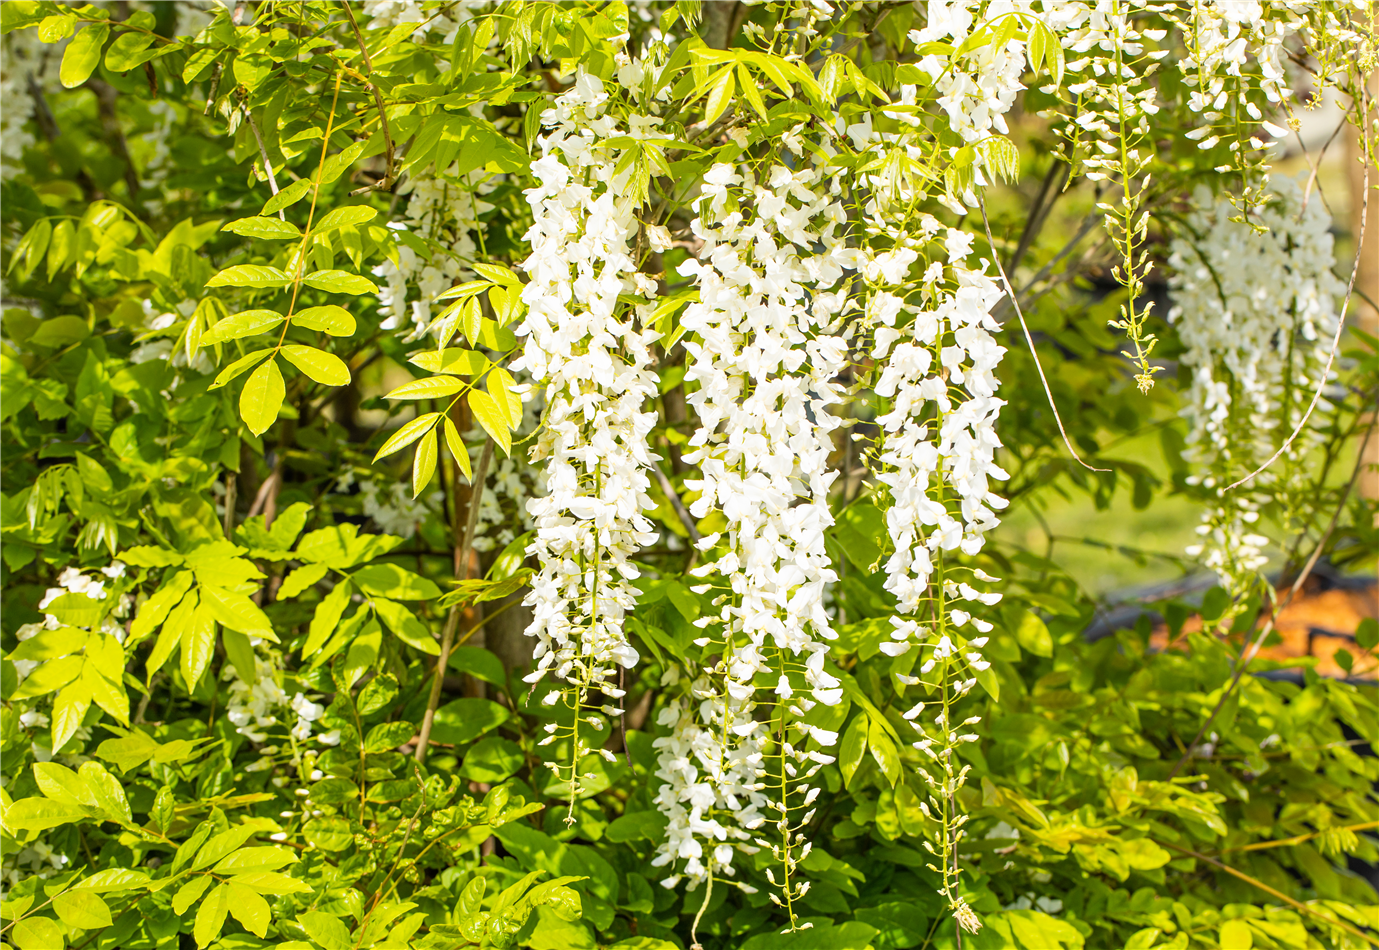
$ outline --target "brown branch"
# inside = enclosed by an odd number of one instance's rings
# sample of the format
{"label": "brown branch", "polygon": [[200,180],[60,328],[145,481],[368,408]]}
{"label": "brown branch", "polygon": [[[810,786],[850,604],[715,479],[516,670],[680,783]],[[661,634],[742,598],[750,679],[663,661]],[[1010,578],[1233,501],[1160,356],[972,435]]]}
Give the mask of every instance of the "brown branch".
{"label": "brown branch", "polygon": [[367,84],[372,92],[379,115],[386,146],[386,174],[384,180],[375,186],[379,190],[388,190],[395,181],[394,158],[394,147],[383,98],[379,89],[372,79],[371,57],[368,52],[366,43],[352,10],[350,2],[344,2],[343,6],[359,44],[364,63]]}
{"label": "brown branch", "polygon": [[[414,756],[416,762],[424,763],[436,712],[438,708],[446,669],[463,606],[458,603],[451,608],[443,629],[441,645],[427,706],[422,723]],[[493,441],[491,437],[486,440],[475,469],[471,484],[468,517],[465,533],[457,553],[457,580],[468,580],[470,558],[487,471],[493,454]]]}

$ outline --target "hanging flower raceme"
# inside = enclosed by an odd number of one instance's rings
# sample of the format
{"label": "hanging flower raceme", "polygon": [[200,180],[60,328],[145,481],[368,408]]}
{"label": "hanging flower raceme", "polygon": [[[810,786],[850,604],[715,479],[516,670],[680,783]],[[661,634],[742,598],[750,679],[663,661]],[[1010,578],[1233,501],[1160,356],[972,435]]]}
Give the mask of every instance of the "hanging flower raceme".
{"label": "hanging flower raceme", "polygon": [[[995,579],[958,562],[959,555],[976,556],[1007,502],[991,490],[990,481],[1009,477],[994,460],[1000,442],[994,426],[1001,407],[994,371],[1005,351],[991,334],[999,329],[990,312],[1004,294],[982,266],[970,267],[973,237],[922,216],[915,236],[900,231],[889,236],[895,245],[864,263],[863,274],[873,286],[866,308],[876,360],[886,359],[875,390],[888,404],[876,421],[883,431],[876,480],[889,488],[891,504],[885,517],[894,552],[888,562],[885,586],[898,600],[891,641],[879,649],[900,659],[919,646],[917,677],[896,668],[900,686],[924,686],[930,693],[905,715],[921,738],[913,745],[929,758],[920,771],[931,792],[923,811],[934,823],[934,842],[923,842],[939,863],[930,867],[943,876],[942,892],[962,927],[975,932],[981,924],[960,896],[953,858],[964,821],[954,797],[967,772],[956,763],[954,749],[977,735],[951,725],[952,704],[966,695],[989,665],[980,652],[993,625],[973,615],[968,603],[995,605],[1001,598],[972,584]],[[941,237],[943,250],[915,285],[907,281],[907,268]],[[919,717],[927,705],[938,712],[932,720]],[[891,263],[906,262],[889,274]]]}
{"label": "hanging flower raceme", "polygon": [[1227,199],[1215,200],[1205,189],[1197,194],[1198,209],[1186,219],[1187,233],[1172,242],[1170,287],[1175,301],[1170,316],[1186,349],[1181,361],[1193,371],[1185,415],[1191,426],[1184,458],[1196,469],[1188,481],[1216,495],[1198,529],[1203,541],[1188,550],[1218,574],[1232,593],[1244,592],[1267,561],[1267,538],[1257,532],[1262,507],[1281,501],[1285,518],[1292,494],[1306,482],[1301,464],[1328,419],[1330,404],[1320,401],[1307,429],[1276,464],[1253,479],[1248,487],[1225,495],[1222,489],[1258,468],[1300,422],[1327,362],[1344,286],[1333,274],[1333,240],[1329,232],[1330,219],[1316,198],[1303,206],[1301,189],[1293,180],[1281,179],[1274,184],[1275,197],[1257,216],[1267,232],[1237,221],[1238,211]]}
{"label": "hanging flower raceme", "polygon": [[[802,160],[794,170],[775,164],[758,180],[752,172],[720,164],[708,171],[692,229],[704,242],[698,258],[681,264],[680,273],[696,280],[699,296],[680,319],[690,338],[686,380],[699,385],[687,397],[701,421],[685,460],[700,467],[703,476],[685,485],[701,494],[689,511],[696,519],[718,510],[727,523],[724,531],[699,542],[715,559],[693,573],[721,587],[717,613],[697,622],[707,633],[698,643],[717,657],[697,720],[685,712],[674,742],[662,752],[661,772],[674,776],[677,749],[701,734],[716,745],[715,761],[741,762],[756,759],[755,679],[762,673],[776,682],[771,727],[776,734],[778,765],[757,767],[755,792],[770,790],[766,805],[780,838],[755,837],[752,844],[772,850],[785,875],[778,883],[787,907],[807,889],[789,881],[806,849],[794,811],[814,800],[806,780],[834,758],[822,752],[837,736],[799,722],[816,702],[835,706],[842,698],[841,682],[826,670],[827,640],[835,638],[824,605],[825,586],[836,580],[825,548],[824,531],[832,522],[827,495],[837,473],[828,464],[839,419],[829,410],[844,397],[837,379],[848,363],[848,348],[838,332],[849,303],[845,275],[856,260],[839,229],[845,218],[837,179]],[[711,860],[692,860],[684,870],[694,881],[718,871],[731,875],[732,851],[707,838],[701,847],[712,848]],[[674,824],[697,787],[670,785],[662,787],[658,803]],[[682,822],[680,839],[662,846],[661,858],[680,858],[696,850],[683,836],[700,832]],[[736,798],[738,791],[716,786],[720,776],[712,770],[702,780],[718,798]],[[753,805],[738,825],[754,828],[759,806]]]}
{"label": "hanging flower raceme", "polygon": [[[691,687],[689,700],[675,699],[660,712],[657,723],[673,730],[653,743],[659,754],[656,777],[662,781],[656,797],[657,808],[669,819],[664,838],[651,865],[658,867],[684,860],[683,873],[696,882],[712,874],[734,876],[732,861],[736,850],[755,853],[751,833],[765,823],[768,800],[757,780],[763,757],[761,745],[768,726],[752,718],[750,701],[723,697],[708,677],[700,677]],[[676,887],[682,874],[674,874],[662,882],[665,887]],[[735,737],[731,746],[722,741],[725,734]],[[667,680],[677,679],[673,667]],[[750,885],[738,885],[751,892]]]}
{"label": "hanging flower raceme", "polygon": [[[618,700],[624,693],[616,684],[616,667],[632,667],[639,657],[624,633],[623,616],[636,600],[634,554],[658,537],[644,511],[655,506],[647,494],[652,457],[646,439],[657,418],[643,407],[658,391],[651,345],[659,336],[645,324],[653,307],[649,303],[630,308],[618,299],[624,295],[654,298],[656,283],[638,271],[633,252],[639,228],[625,172],[615,172],[620,152],[607,141],[625,133],[607,111],[609,96],[598,79],[581,71],[574,84],[541,118],[548,133],[538,140],[542,157],[531,166],[539,185],[526,193],[536,218],[527,236],[533,250],[523,265],[531,279],[522,293],[529,312],[519,331],[527,340],[517,369],[525,369],[545,392],[547,419],[532,453],[533,461],[545,461],[545,495],[527,503],[538,531],[530,550],[542,565],[526,601],[535,614],[527,633],[538,638],[533,684],[551,674],[569,687],[549,692],[544,701],[551,706],[563,696],[575,713],[570,735],[572,752],[568,775],[571,809],[579,789],[579,760],[591,750],[580,732],[582,712],[596,691]],[[607,715],[618,714],[613,706],[601,707]]]}

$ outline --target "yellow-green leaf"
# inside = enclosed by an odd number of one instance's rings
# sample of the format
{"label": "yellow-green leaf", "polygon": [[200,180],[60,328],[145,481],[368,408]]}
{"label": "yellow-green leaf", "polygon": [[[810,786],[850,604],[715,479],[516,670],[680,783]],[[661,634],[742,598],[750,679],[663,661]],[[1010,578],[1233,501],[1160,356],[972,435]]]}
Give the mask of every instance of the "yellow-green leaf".
{"label": "yellow-green leaf", "polygon": [[100,896],[90,891],[70,890],[53,897],[53,906],[58,916],[65,924],[76,929],[89,930],[110,926],[113,921],[109,908]]}
{"label": "yellow-green leaf", "polygon": [[278,268],[256,265],[235,265],[221,271],[207,281],[205,287],[215,287],[226,286],[256,288],[285,288],[291,281],[287,273]]}
{"label": "yellow-green leaf", "polygon": [[448,416],[444,421],[444,429],[447,446],[467,478],[472,480],[473,475],[468,451],[456,427]]}
{"label": "yellow-green leaf", "polygon": [[269,240],[300,239],[301,231],[294,225],[274,217],[255,216],[239,219],[225,224],[221,230],[246,236]]}
{"label": "yellow-green leaf", "polygon": [[226,883],[229,910],[240,924],[259,938],[265,937],[270,917],[270,909],[266,900],[256,892],[242,885],[231,881]]}
{"label": "yellow-green leaf", "polygon": [[331,386],[347,385],[350,381],[350,374],[347,365],[337,356],[316,348],[302,345],[287,345],[282,348],[283,356],[314,381]]}
{"label": "yellow-green leaf", "polygon": [[206,346],[258,334],[277,325],[283,321],[283,316],[275,311],[266,309],[256,309],[236,313],[218,322],[200,338],[199,345]]}
{"label": "yellow-green leaf", "polygon": [[202,603],[195,610],[187,628],[182,637],[181,648],[181,670],[186,686],[189,691],[194,689],[209,663],[214,651],[214,640],[215,626],[213,616],[206,604]]}
{"label": "yellow-green leaf", "polygon": [[209,388],[213,390],[222,387],[232,380],[260,362],[273,352],[272,348],[265,348],[247,354],[234,362],[221,371]]}
{"label": "yellow-green leaf", "polygon": [[357,295],[378,293],[378,289],[374,283],[366,278],[340,270],[319,270],[308,275],[302,280],[306,285],[324,291]]}
{"label": "yellow-green leaf", "polygon": [[198,947],[203,948],[209,945],[219,934],[224,924],[229,908],[229,897],[230,891],[228,885],[223,883],[216,886],[198,908],[194,924],[193,935]]}
{"label": "yellow-green leaf", "polygon": [[325,215],[313,229],[313,233],[319,233],[343,227],[360,224],[372,220],[377,214],[376,210],[368,206],[356,205],[335,208]]}
{"label": "yellow-green leaf", "polygon": [[438,452],[438,441],[435,428],[431,428],[419,442],[414,460],[413,473],[413,494],[414,498],[420,495],[431,480],[435,472]]}
{"label": "yellow-green leaf", "polygon": [[59,78],[64,88],[73,88],[86,82],[98,64],[105,43],[111,29],[104,23],[96,23],[89,26],[79,32],[70,42],[63,56],[59,71]]}
{"label": "yellow-green leaf", "polygon": [[706,128],[717,120],[723,113],[731,102],[736,87],[734,73],[731,67],[725,67],[716,83],[709,92],[706,102],[703,124]]}
{"label": "yellow-green leaf", "polygon": [[411,381],[387,393],[386,399],[411,399],[441,398],[457,394],[463,387],[461,381],[452,376],[439,376]]}
{"label": "yellow-green leaf", "polygon": [[767,119],[767,109],[759,88],[744,64],[738,64],[737,69],[737,79],[741,84],[744,95],[748,102],[761,118]]}
{"label": "yellow-green leaf", "polygon": [[410,357],[408,361],[428,372],[473,376],[482,372],[488,365],[488,358],[482,352],[461,348],[446,348],[440,351],[427,350]]}
{"label": "yellow-green leaf", "polygon": [[506,410],[488,393],[473,390],[469,395],[469,404],[474,416],[507,456],[511,454],[511,438]]}
{"label": "yellow-green leaf", "polygon": [[506,369],[495,368],[489,375],[486,385],[488,391],[498,405],[504,409],[510,428],[515,429],[520,425],[523,413],[521,397],[512,391],[517,382]]}
{"label": "yellow-green leaf", "polygon": [[356,329],[356,322],[354,317],[342,307],[335,305],[326,305],[304,309],[293,315],[293,325],[323,332],[333,336],[352,336]]}
{"label": "yellow-green leaf", "polygon": [[404,424],[385,442],[374,458],[374,462],[401,449],[422,437],[436,422],[440,415],[437,411],[422,415]]}
{"label": "yellow-green leaf", "polygon": [[62,950],[67,946],[61,930],[56,921],[45,917],[31,917],[17,921],[11,933],[11,938],[18,950]]}
{"label": "yellow-green leaf", "polygon": [[239,404],[240,414],[246,425],[255,436],[261,435],[276,421],[285,393],[285,387],[282,375],[275,360],[269,360],[261,365],[251,374],[242,391]]}
{"label": "yellow-green leaf", "polygon": [[172,908],[179,917],[184,914],[193,904],[197,903],[210,885],[215,881],[209,874],[193,877],[180,887],[172,899]]}
{"label": "yellow-green leaf", "polygon": [[[146,674],[150,677],[161,668],[170,656],[173,650],[179,646],[184,633],[188,629],[199,602],[199,594],[193,591],[172,608],[168,615],[146,665]],[[190,572],[182,572],[189,581],[191,577]]]}

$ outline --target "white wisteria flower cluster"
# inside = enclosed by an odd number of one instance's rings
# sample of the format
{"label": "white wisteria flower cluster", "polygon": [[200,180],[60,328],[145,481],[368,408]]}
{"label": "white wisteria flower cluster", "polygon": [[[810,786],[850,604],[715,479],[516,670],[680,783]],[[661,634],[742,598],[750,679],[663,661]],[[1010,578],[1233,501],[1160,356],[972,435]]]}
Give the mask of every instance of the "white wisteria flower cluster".
{"label": "white wisteria flower cluster", "polygon": [[[981,923],[961,896],[952,860],[965,822],[953,798],[965,781],[966,768],[957,768],[955,748],[978,737],[967,730],[977,719],[950,727],[952,704],[970,692],[990,665],[981,653],[993,624],[976,616],[968,605],[994,606],[1002,597],[972,584],[997,580],[957,559],[977,555],[1007,501],[991,490],[991,482],[1009,477],[994,458],[1001,444],[994,427],[1002,407],[995,370],[1005,351],[991,334],[1000,330],[990,312],[1005,294],[987,272],[989,261],[971,266],[974,237],[923,215],[916,234],[898,234],[893,248],[873,258],[905,261],[889,273],[870,260],[862,272],[874,286],[866,306],[873,358],[884,360],[875,392],[889,402],[876,420],[884,436],[874,458],[877,481],[888,488],[887,530],[895,551],[887,561],[885,588],[898,598],[890,641],[879,650],[898,659],[919,648],[906,673],[898,664],[895,674],[901,688],[923,684],[937,695],[912,707],[904,717],[920,736],[913,746],[928,758],[919,770],[931,793],[921,810],[932,823],[934,840],[923,842],[938,863],[929,866],[943,877],[941,891],[962,927],[975,932]],[[932,257],[919,281],[908,280],[909,264]],[[938,711],[931,722],[919,716],[927,706]]]}
{"label": "white wisteria flower cluster", "polygon": [[[718,164],[707,173],[691,229],[702,242],[698,257],[681,264],[680,273],[695,280],[699,295],[680,319],[691,334],[686,380],[699,385],[686,397],[701,420],[685,460],[699,466],[703,477],[686,481],[686,488],[699,493],[689,512],[699,520],[717,510],[727,523],[724,532],[699,539],[699,548],[715,558],[693,573],[720,589],[716,613],[696,621],[709,634],[697,642],[720,657],[708,672],[714,685],[695,689],[713,694],[697,708],[714,710],[710,721],[680,715],[676,735],[662,751],[661,772],[673,776],[679,750],[709,729],[717,761],[750,761],[759,736],[752,711],[759,674],[775,680],[777,770],[757,767],[756,790],[772,782],[766,805],[780,839],[753,838],[753,846],[772,849],[785,879],[772,878],[789,906],[808,890],[789,881],[809,847],[798,830],[813,813],[793,822],[792,803],[808,806],[819,792],[805,782],[833,757],[820,750],[836,743],[836,735],[800,722],[815,704],[837,705],[843,692],[840,680],[825,669],[829,639],[835,638],[824,602],[825,587],[837,579],[825,547],[824,530],[834,522],[827,500],[837,474],[828,461],[841,420],[830,411],[846,395],[838,378],[848,364],[848,347],[839,330],[852,308],[846,277],[858,259],[839,227],[846,220],[837,173],[801,160],[794,170],[774,164],[759,179],[750,169]],[[681,834],[662,845],[659,861],[696,850],[686,839],[685,809],[692,811],[703,783],[663,787],[657,803]],[[718,845],[709,861],[692,860],[684,870],[695,881],[717,870],[731,875],[732,849]],[[758,805],[738,818],[742,829],[756,826]],[[738,724],[714,730],[713,723],[726,719]],[[717,789],[716,796],[737,794],[734,789]]]}
{"label": "white wisteria flower cluster", "polygon": [[1235,593],[1247,588],[1267,561],[1268,538],[1259,533],[1260,508],[1289,493],[1292,482],[1301,478],[1300,463],[1317,441],[1317,428],[1326,424],[1331,405],[1323,398],[1305,430],[1275,466],[1258,475],[1246,489],[1225,493],[1224,488],[1259,467],[1302,420],[1313,392],[1321,385],[1345,287],[1335,275],[1330,218],[1315,195],[1304,206],[1302,188],[1292,179],[1278,179],[1273,200],[1259,211],[1257,228],[1240,220],[1232,203],[1203,189],[1196,194],[1197,209],[1186,219],[1184,232],[1171,245],[1173,307],[1169,315],[1187,349],[1181,359],[1193,374],[1185,415],[1191,425],[1185,457],[1195,470],[1188,481],[1216,495],[1197,530],[1203,540],[1189,549]]}
{"label": "white wisteria flower cluster", "polygon": [[[657,418],[645,405],[658,391],[651,346],[659,335],[645,323],[654,305],[627,306],[618,299],[625,294],[651,301],[657,283],[640,272],[633,254],[640,227],[628,186],[629,170],[615,172],[620,150],[607,144],[611,138],[653,130],[659,119],[635,117],[627,130],[608,112],[609,94],[597,78],[581,70],[574,84],[542,117],[541,158],[531,164],[538,186],[526,192],[535,218],[527,236],[532,252],[523,265],[530,279],[522,293],[529,312],[517,332],[527,340],[516,369],[528,371],[547,402],[546,423],[532,451],[532,462],[544,462],[545,493],[527,504],[538,531],[529,551],[539,559],[540,570],[525,601],[534,611],[527,634],[538,638],[532,684],[551,674],[563,684],[544,697],[549,706],[563,698],[574,710],[568,780],[572,810],[579,786],[581,757],[593,750],[580,733],[583,708],[595,692],[620,700],[616,668],[631,668],[639,659],[623,628],[624,615],[636,602],[634,554],[658,538],[645,512],[653,507],[648,470],[656,463],[646,440]],[[607,716],[621,712],[611,705],[601,708]]]}

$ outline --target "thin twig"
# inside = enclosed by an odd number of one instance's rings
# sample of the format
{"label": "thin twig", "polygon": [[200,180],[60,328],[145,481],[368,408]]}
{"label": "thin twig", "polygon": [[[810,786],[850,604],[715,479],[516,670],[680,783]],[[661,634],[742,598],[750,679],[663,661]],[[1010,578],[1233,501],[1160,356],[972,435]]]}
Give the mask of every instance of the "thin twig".
{"label": "thin twig", "polygon": [[368,52],[366,43],[351,9],[351,4],[347,2],[342,4],[360,46],[369,87],[372,92],[379,115],[386,148],[386,174],[383,182],[377,185],[378,190],[387,190],[393,184],[395,176],[394,167],[394,147],[383,99],[380,91],[372,79],[371,57]]}
{"label": "thin twig", "polygon": [[656,462],[652,466],[659,484],[679,519],[686,529],[692,544],[697,545],[700,539],[694,520],[684,505],[667,476]]}
{"label": "thin twig", "polygon": [[[265,147],[263,139],[250,110],[246,99],[242,106],[247,121],[255,138],[266,173],[272,194],[276,196],[279,192],[273,168]],[[283,209],[279,209],[278,213],[280,220],[285,220],[285,215]]]}
{"label": "thin twig", "polygon": [[[1367,222],[1370,187],[1362,189],[1362,203],[1356,255],[1328,358],[1310,403],[1303,417],[1278,450],[1258,468],[1229,486],[1224,491],[1228,492],[1251,480],[1264,471],[1286,452],[1306,426],[1322,395],[1331,372],[1345,326],[1346,314],[1362,261]],[[1367,90],[1362,94],[1360,115],[1362,119],[1369,114],[1369,101]],[[1367,181],[1370,164],[1367,151],[1363,162],[1364,172],[1363,178]]]}
{"label": "thin twig", "polygon": [[1315,567],[1326,544],[1334,530],[1347,500],[1366,464],[1366,451],[1374,429],[1372,424],[1366,431],[1366,435],[1360,447],[1355,468],[1330,520],[1311,555],[1286,595],[1271,612],[1270,617],[1246,652],[1242,654],[1228,686],[1211,712],[1168,776],[1168,780],[1172,780],[1191,757],[1206,733],[1243,677],[1244,673],[1263,645],[1264,641],[1275,628],[1278,617],[1300,590]]}
{"label": "thin twig", "polygon": [[[426,710],[420,730],[414,757],[418,763],[424,763],[436,712],[438,708],[443,681],[459,620],[463,608],[459,603],[450,609],[442,635],[442,641]],[[468,519],[464,535],[459,550],[457,580],[468,580],[470,558],[487,471],[493,452],[493,441],[490,436],[486,441],[474,470],[469,501]]]}
{"label": "thin twig", "polygon": [[1002,264],[991,233],[984,198],[979,198],[979,204],[988,242],[991,248],[992,257],[1012,305],[1020,323],[1049,405],[1053,413],[1064,442],[1069,452],[1076,461],[1085,468],[1094,472],[1109,472],[1109,469],[1096,468],[1084,461],[1073,447],[1065,429],[1037,354],[1034,342],[1025,320],[1014,290]]}
{"label": "thin twig", "polygon": [[1208,864],[1245,882],[1286,903],[1290,906],[1331,926],[1344,930],[1374,946],[1379,947],[1379,940],[1366,934],[1347,922],[1326,916],[1311,907],[1288,896],[1253,877],[1199,852],[1164,841],[1156,841],[1157,844]]}

